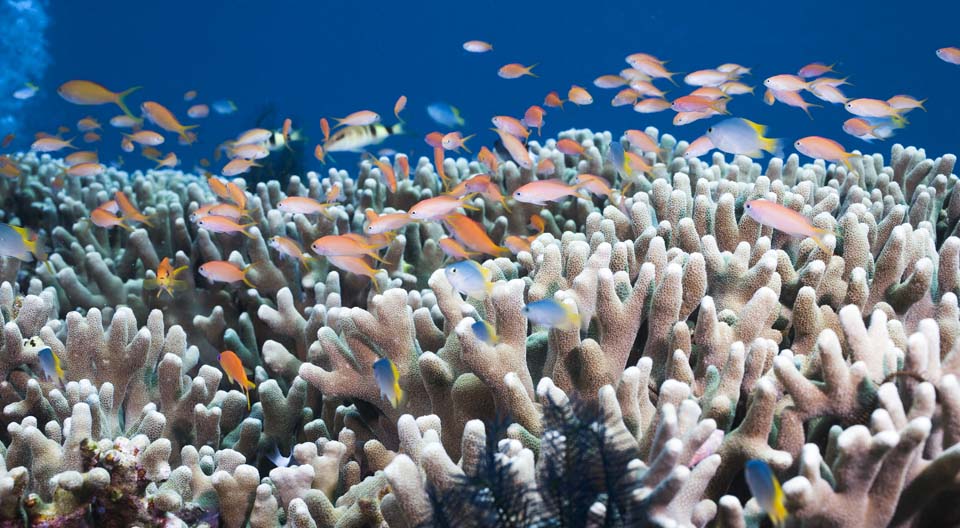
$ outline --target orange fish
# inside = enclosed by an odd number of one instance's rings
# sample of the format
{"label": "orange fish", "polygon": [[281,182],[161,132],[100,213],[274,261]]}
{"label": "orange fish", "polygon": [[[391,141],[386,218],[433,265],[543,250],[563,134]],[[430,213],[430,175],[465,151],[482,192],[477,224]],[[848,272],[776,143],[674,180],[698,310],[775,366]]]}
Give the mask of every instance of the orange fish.
{"label": "orange fish", "polygon": [[80,105],[99,105],[113,103],[119,107],[123,113],[132,118],[136,119],[124,103],[124,98],[131,93],[141,88],[140,85],[118,93],[109,90],[101,85],[91,81],[83,80],[73,80],[65,83],[58,88],[58,92],[60,96],[69,102]]}
{"label": "orange fish", "polygon": [[175,133],[189,142],[189,138],[186,134],[186,131],[195,128],[200,125],[192,125],[186,126],[182,125],[168,109],[160,104],[152,101],[147,101],[141,104],[141,109],[146,117],[157,126],[169,132]]}
{"label": "orange fish", "polygon": [[330,127],[328,122],[326,118],[320,118],[320,124],[321,128],[324,138],[324,143],[327,143],[329,141],[330,133]]}
{"label": "orange fish", "polygon": [[204,104],[198,104],[190,107],[186,112],[188,116],[193,119],[200,119],[208,117],[210,109],[208,105]]}
{"label": "orange fish", "polygon": [[467,203],[470,198],[470,195],[459,198],[455,198],[451,196],[443,195],[440,196],[423,199],[410,208],[408,214],[412,219],[421,221],[438,220],[454,212],[461,207],[468,210],[476,210],[477,208]]}
{"label": "orange fish", "polygon": [[251,288],[257,288],[246,276],[254,267],[256,263],[252,263],[242,268],[228,261],[210,261],[203,264],[198,268],[201,275],[208,279],[209,282],[221,282],[232,283],[241,281]]}
{"label": "orange fish", "polygon": [[434,148],[434,167],[445,189],[447,188],[449,183],[445,171],[443,164],[445,159],[444,150],[441,145]]}
{"label": "orange fish", "polygon": [[479,253],[469,251],[453,238],[447,237],[443,237],[438,242],[441,251],[449,257],[455,260],[460,260],[471,259],[480,254]]}
{"label": "orange fish", "polygon": [[64,148],[73,148],[78,148],[72,145],[72,139],[65,141],[55,137],[43,137],[32,143],[31,150],[39,152],[55,152]]}
{"label": "orange fish", "polygon": [[164,143],[164,137],[156,132],[148,130],[143,130],[130,134],[124,134],[124,137],[137,144],[151,146],[157,146]]}
{"label": "orange fish", "polygon": [[519,139],[512,135],[498,129],[491,129],[497,132],[504,147],[508,152],[515,163],[522,168],[530,170],[534,167],[533,161],[527,148],[521,143]]}
{"label": "orange fish", "polygon": [[236,233],[238,232],[251,239],[257,238],[246,230],[257,223],[255,222],[240,224],[226,217],[210,215],[199,219],[197,222],[198,226],[210,232],[227,233]]}
{"label": "orange fish", "polygon": [[479,162],[487,166],[490,172],[497,174],[499,166],[499,161],[496,155],[485,146],[483,146],[479,152],[477,158]]}
{"label": "orange fish", "polygon": [[338,201],[343,195],[343,188],[341,182],[334,182],[327,191],[325,195],[325,203],[332,203]]}
{"label": "orange fish", "polygon": [[632,146],[644,152],[659,152],[659,146],[657,142],[647,134],[641,130],[631,129],[625,132],[625,135]]}
{"label": "orange fish", "polygon": [[634,111],[640,113],[655,113],[663,111],[671,107],[671,103],[662,99],[656,98],[651,98],[638,101],[633,105]]}
{"label": "orange fish", "polygon": [[745,212],[752,218],[759,223],[781,231],[791,236],[809,237],[813,239],[825,254],[830,254],[830,250],[823,241],[823,237],[830,233],[826,230],[814,227],[807,218],[796,211],[771,201],[763,200],[752,200],[745,204]]}
{"label": "orange fish", "polygon": [[544,233],[546,228],[546,223],[542,216],[535,214],[530,217],[530,224],[538,231],[538,235]]}
{"label": "orange fish", "polygon": [[184,93],[183,99],[188,102],[191,101],[196,98],[198,94],[196,90],[190,90]]}
{"label": "orange fish", "polygon": [[379,114],[368,110],[362,110],[353,113],[343,118],[334,118],[337,122],[336,127],[343,126],[364,126],[380,122],[381,119]]}
{"label": "orange fish", "polygon": [[465,142],[476,135],[472,134],[464,138],[458,130],[444,135],[441,141],[441,146],[446,150],[454,151],[462,148],[469,153],[472,152],[466,147]]}
{"label": "orange fish", "polygon": [[382,271],[371,267],[366,260],[360,257],[352,256],[328,256],[327,259],[329,263],[342,270],[351,273],[368,277],[375,288],[379,292],[379,285],[375,279],[376,274]]}
{"label": "orange fish", "polygon": [[380,171],[382,176],[386,182],[388,188],[391,192],[396,193],[398,184],[395,173],[392,166],[388,163],[382,161],[372,154],[366,153],[367,157],[371,160]]}
{"label": "orange fish", "polygon": [[860,157],[860,155],[846,152],[842,145],[835,141],[830,139],[817,136],[809,136],[797,140],[794,144],[795,148],[800,152],[810,157],[823,159],[828,161],[841,162],[850,170],[854,170],[849,159]]}
{"label": "orange fish", "polygon": [[85,143],[90,143],[97,142],[101,140],[101,136],[95,132],[89,131],[84,133],[82,137]]}
{"label": "orange fish", "polygon": [[596,87],[608,89],[611,88],[617,88],[625,85],[629,81],[618,75],[602,75],[594,80],[593,83]]}
{"label": "orange fish", "polygon": [[378,261],[386,263],[377,253],[377,247],[366,243],[355,238],[337,235],[328,235],[317,239],[311,245],[311,250],[315,253],[322,256],[368,256]]}
{"label": "orange fish", "polygon": [[113,213],[101,208],[96,208],[91,213],[90,218],[94,225],[107,229],[118,226],[132,232],[133,228],[123,222],[122,218],[118,217]]}
{"label": "orange fish", "polygon": [[290,134],[292,126],[292,120],[289,118],[285,118],[282,124],[281,133],[284,140],[284,145],[288,150],[293,151],[292,147],[290,145]]}
{"label": "orange fish", "polygon": [[330,204],[322,203],[312,198],[306,197],[293,196],[282,199],[278,204],[277,208],[284,213],[311,215],[312,214],[321,214],[328,215],[327,209],[330,207]]}
{"label": "orange fish", "polygon": [[15,134],[13,133],[8,133],[3,139],[1,144],[2,148],[7,148],[15,138]]}
{"label": "orange fish", "polygon": [[397,100],[394,106],[394,115],[399,121],[403,121],[399,115],[405,107],[407,103],[407,98],[405,95],[401,95]]}
{"label": "orange fish", "polygon": [[494,256],[505,256],[509,254],[509,249],[498,245],[490,238],[485,227],[481,224],[460,213],[452,213],[444,217],[443,221],[452,236],[464,246],[473,251]]}
{"label": "orange fish", "polygon": [[207,179],[208,185],[213,192],[222,199],[229,200],[231,199],[230,193],[224,181],[217,177],[210,175]]}
{"label": "orange fish", "polygon": [[484,41],[476,40],[471,40],[463,43],[462,48],[468,52],[477,53],[483,53],[491,51],[494,47],[492,45]]}
{"label": "orange fish", "polygon": [[121,114],[113,117],[109,121],[111,125],[117,128],[133,128],[138,126],[142,123],[142,119],[136,118],[125,114]]}
{"label": "orange fish", "polygon": [[9,178],[17,178],[21,175],[21,171],[17,164],[6,155],[0,157],[0,174]]}
{"label": "orange fish", "polygon": [[315,158],[323,164],[325,164],[325,152],[323,147],[320,143],[315,146],[314,154]]}
{"label": "orange fish", "polygon": [[580,185],[580,188],[584,189],[597,196],[605,196],[609,198],[611,197],[612,190],[608,182],[604,179],[598,176],[590,174],[580,174],[577,181]]}
{"label": "orange fish", "polygon": [[538,136],[541,136],[541,128],[543,125],[543,118],[546,113],[544,109],[537,105],[531,105],[525,112],[522,123],[528,126],[537,128]]}
{"label": "orange fish", "polygon": [[174,291],[184,289],[188,286],[187,282],[176,278],[178,274],[188,269],[190,266],[183,266],[174,268],[168,257],[164,257],[158,266],[155,279],[145,279],[142,286],[146,289],[157,289],[157,297],[159,298],[162,292],[166,291],[173,298]]}
{"label": "orange fish", "polygon": [[513,117],[500,115],[492,118],[491,120],[496,128],[520,139],[526,140],[530,134],[530,132],[523,122]]}
{"label": "orange fish", "polygon": [[366,231],[368,235],[374,235],[381,234],[400,229],[414,221],[406,212],[379,215],[373,211],[368,209],[366,213],[368,224]]}
{"label": "orange fish", "polygon": [[548,107],[556,108],[557,107],[563,109],[564,100],[560,99],[558,94],[555,90],[546,95],[543,104]]}
{"label": "orange fish", "polygon": [[256,388],[256,384],[248,379],[246,372],[240,359],[231,349],[218,354],[218,360],[229,381],[239,385],[247,397],[248,411],[251,409],[250,389]]}
{"label": "orange fish", "polygon": [[124,219],[127,219],[146,224],[150,227],[155,227],[150,222],[147,216],[143,215],[122,191],[117,191],[114,196]]}
{"label": "orange fish", "polygon": [[67,168],[66,173],[68,176],[84,177],[96,176],[103,173],[106,169],[105,165],[98,163],[92,162],[90,163],[80,163]]}
{"label": "orange fish", "polygon": [[68,167],[84,163],[94,163],[98,162],[98,156],[96,152],[92,151],[77,151],[65,157],[64,161]]}
{"label": "orange fish", "polygon": [[132,141],[127,137],[123,137],[121,140],[121,149],[125,152],[134,152],[135,147]]}
{"label": "orange fish", "polygon": [[247,197],[245,191],[236,184],[232,182],[228,182],[226,185],[230,198],[236,205],[242,209],[245,209],[247,201]]}
{"label": "orange fish", "polygon": [[530,252],[532,251],[530,241],[514,235],[509,235],[504,240],[504,246],[509,249],[511,253],[518,254],[523,251]]}
{"label": "orange fish", "polygon": [[769,91],[776,100],[789,106],[802,108],[812,121],[813,118],[809,108],[814,107],[821,107],[821,105],[812,104],[804,100],[800,92],[771,89]]}
{"label": "orange fish", "polygon": [[294,240],[287,237],[279,236],[272,236],[269,241],[269,245],[278,251],[281,255],[297,259],[307,269],[309,269],[309,261],[315,258],[304,252],[299,244]]}
{"label": "orange fish", "polygon": [[587,90],[582,87],[576,85],[572,85],[568,92],[568,100],[579,106],[592,104],[593,99]]}
{"label": "orange fish", "polygon": [[803,67],[798,71],[798,75],[805,78],[816,77],[829,73],[835,73],[833,67],[837,64],[825,65],[818,62],[814,62]]}
{"label": "orange fish", "polygon": [[555,174],[556,170],[556,167],[554,163],[550,158],[544,157],[539,160],[536,167],[535,171],[538,176],[547,176]]}
{"label": "orange fish", "polygon": [[560,201],[569,196],[577,196],[577,190],[584,185],[580,183],[571,186],[559,179],[550,179],[531,182],[521,186],[514,191],[513,198],[519,202],[540,205],[544,205],[550,201]]}
{"label": "orange fish", "polygon": [[498,76],[505,79],[515,79],[527,75],[534,77],[538,76],[531,71],[537,64],[532,65],[527,67],[517,63],[512,63],[502,66],[498,71]]}
{"label": "orange fish", "polygon": [[404,154],[396,154],[395,159],[396,163],[400,170],[400,173],[404,180],[409,180],[410,173],[409,158]]}
{"label": "orange fish", "polygon": [[568,138],[564,138],[557,141],[556,146],[557,150],[565,154],[572,155],[583,155],[586,153],[584,147],[580,144],[573,140]]}
{"label": "orange fish", "polygon": [[77,124],[77,130],[85,132],[100,129],[101,125],[92,117],[88,116],[79,120]]}
{"label": "orange fish", "polygon": [[248,172],[254,167],[262,167],[262,165],[257,163],[253,160],[238,158],[234,158],[221,169],[221,174],[225,176],[234,176]]}
{"label": "orange fish", "polygon": [[442,147],[442,141],[444,134],[438,131],[434,131],[426,135],[424,139],[427,144],[434,148]]}

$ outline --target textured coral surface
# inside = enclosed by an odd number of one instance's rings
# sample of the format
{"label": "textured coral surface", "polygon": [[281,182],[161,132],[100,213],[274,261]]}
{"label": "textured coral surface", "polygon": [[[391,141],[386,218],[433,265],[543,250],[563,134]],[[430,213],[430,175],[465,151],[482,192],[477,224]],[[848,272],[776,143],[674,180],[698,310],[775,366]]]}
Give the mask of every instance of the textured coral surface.
{"label": "textured coral surface", "polygon": [[[357,175],[340,170],[254,184],[242,181],[254,223],[247,237],[207,231],[191,221],[191,214],[216,198],[201,177],[167,170],[71,178],[54,191],[62,161],[30,154],[16,158],[23,175],[0,181],[0,221],[40,230],[51,250],[50,265],[0,258],[0,526],[391,526],[758,526],[769,522],[743,481],[745,461],[766,460],[783,484],[789,526],[947,526],[960,524],[960,198],[953,154],[932,159],[913,146],[857,158],[852,169],[789,157],[760,165],[746,157],[684,160],[685,143],[648,128],[662,149],[645,157],[654,168],[625,194],[594,198],[585,193],[543,206],[472,197],[465,212],[498,243],[508,236],[530,237],[530,250],[478,258],[495,283],[483,299],[462,296],[448,281],[440,241],[448,232],[441,222],[417,222],[402,228],[381,253],[383,271],[371,279],[339,270],[323,257],[304,265],[269,248],[271,236],[289,237],[305,247],[320,236],[364,231],[368,212],[393,213],[444,191],[435,166],[422,157],[396,192],[389,192],[379,169],[364,160]],[[583,145],[583,155],[563,155],[553,139],[529,142],[531,153],[554,162],[565,182],[587,172],[617,182],[608,134],[577,130],[559,134]],[[777,201],[827,230],[826,249],[759,224],[743,211],[746,200]],[[95,227],[89,213],[121,190],[152,220],[129,231]],[[580,315],[580,328],[548,328],[527,322],[524,304],[557,298]],[[288,195],[322,199],[336,183],[344,198],[325,215],[290,214],[277,207]],[[164,256],[184,267],[187,287],[169,295],[144,288]],[[197,267],[214,259],[252,266],[247,284],[207,283]],[[232,349],[253,374],[252,406],[218,366],[217,353]],[[395,363],[404,395],[397,407],[381,396],[372,365],[382,357]],[[491,175],[506,196],[537,177],[507,160]],[[453,185],[488,168],[463,158],[444,160],[441,172]],[[39,337],[61,361],[66,380],[46,377],[30,338]],[[496,328],[498,342],[481,341],[470,326],[481,317]],[[528,222],[537,213],[546,221],[539,236]]]}

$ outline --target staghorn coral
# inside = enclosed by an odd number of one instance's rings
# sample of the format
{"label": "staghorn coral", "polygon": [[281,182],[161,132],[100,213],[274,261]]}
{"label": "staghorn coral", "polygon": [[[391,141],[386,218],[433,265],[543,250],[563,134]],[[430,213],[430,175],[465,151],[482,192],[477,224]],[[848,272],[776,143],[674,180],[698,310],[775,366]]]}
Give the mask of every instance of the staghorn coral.
{"label": "staghorn coral", "polygon": [[[530,236],[529,216],[538,212],[547,223],[526,252],[484,261],[496,283],[486,299],[463,298],[446,280],[437,243],[445,231],[436,223],[409,224],[385,247],[386,273],[372,289],[368,279],[334,269],[321,259],[310,270],[267,249],[270,236],[289,236],[305,246],[321,235],[362,231],[367,208],[385,214],[443,192],[433,165],[423,157],[395,194],[387,192],[378,169],[364,160],[355,178],[339,170],[247,186],[254,223],[251,240],[197,229],[189,215],[212,198],[205,185],[177,170],[129,174],[113,170],[53,193],[47,185],[0,183],[4,218],[43,229],[53,244],[53,270],[3,259],[0,290],[0,394],[5,432],[0,432],[0,522],[95,522],[243,526],[444,526],[470,521],[487,526],[745,525],[763,516],[741,482],[744,461],[766,459],[783,481],[792,526],[918,526],[957,521],[945,506],[956,493],[960,406],[960,309],[960,201],[953,155],[929,160],[920,150],[895,146],[887,163],[879,153],[856,161],[853,169],[774,158],[765,168],[744,157],[713,156],[711,163],[677,157],[687,144],[664,134],[652,176],[619,200],[579,197],[545,207],[519,203],[508,213],[500,203],[476,196],[468,213],[497,241],[507,235]],[[256,288],[210,285],[191,272],[186,291],[158,297],[142,288],[164,255],[180,266],[215,260],[257,264],[250,276]],[[529,142],[531,151],[554,162],[566,181],[587,172],[617,180],[608,152],[612,134],[570,131],[559,135],[584,145],[583,156],[561,154],[553,140]],[[744,201],[757,198],[776,200],[832,230],[826,254],[811,241],[785,237],[741,213]],[[156,222],[128,234],[97,229],[86,219],[90,210],[121,188]],[[520,312],[524,303],[552,296],[576,308],[583,325],[574,331],[531,327]],[[234,349],[257,381],[252,410],[213,365],[217,350]],[[344,198],[327,219],[281,212],[277,204],[288,195],[321,198],[334,183],[342,185]],[[383,356],[397,363],[405,398],[396,409],[380,397],[371,364]],[[46,380],[36,354],[21,345],[37,335],[62,359],[67,384]],[[17,160],[31,182],[51,181],[61,162],[29,154]],[[535,178],[508,160],[494,176],[506,193]],[[463,158],[443,161],[443,173],[453,184],[486,169]],[[501,340],[492,346],[477,339],[469,326],[480,317],[494,325]]]}

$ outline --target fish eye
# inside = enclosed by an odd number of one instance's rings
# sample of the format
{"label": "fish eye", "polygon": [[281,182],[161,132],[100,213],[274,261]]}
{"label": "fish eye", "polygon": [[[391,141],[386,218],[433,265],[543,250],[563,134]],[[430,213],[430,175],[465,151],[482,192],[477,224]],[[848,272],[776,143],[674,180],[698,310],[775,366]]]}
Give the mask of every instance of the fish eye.
{"label": "fish eye", "polygon": [[707,133],[711,133],[714,130],[713,127],[709,127],[711,128],[708,128]]}
{"label": "fish eye", "polygon": [[748,210],[749,209],[752,207],[750,203],[745,204],[745,206]]}
{"label": "fish eye", "polygon": [[451,268],[451,273],[457,273],[457,268]]}

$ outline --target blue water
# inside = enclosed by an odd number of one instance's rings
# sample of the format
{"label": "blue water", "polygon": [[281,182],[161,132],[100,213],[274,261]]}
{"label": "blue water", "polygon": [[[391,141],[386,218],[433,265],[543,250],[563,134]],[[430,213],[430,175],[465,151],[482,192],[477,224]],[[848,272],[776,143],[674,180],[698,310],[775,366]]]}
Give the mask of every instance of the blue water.
{"label": "blue water", "polygon": [[[729,2],[443,2],[335,2],[173,0],[161,2],[54,2],[46,8],[51,22],[45,33],[52,62],[40,80],[41,92],[19,110],[22,127],[15,146],[26,149],[34,131],[50,131],[90,114],[105,124],[116,107],[78,107],[56,95],[56,87],[70,79],[91,79],[118,91],[138,84],[145,87],[129,99],[133,109],[146,99],[162,102],[188,123],[182,93],[193,88],[201,94],[194,103],[226,98],[235,101],[240,110],[231,116],[212,115],[201,122],[199,143],[187,149],[168,139],[189,169],[222,141],[251,126],[268,109],[276,110],[265,124],[274,129],[288,116],[309,136],[306,166],[319,166],[309,153],[320,136],[318,118],[345,115],[358,109],[375,109],[390,125],[394,100],[404,93],[410,100],[405,116],[417,134],[382,146],[429,156],[421,136],[437,128],[423,110],[432,101],[447,101],[460,107],[467,122],[463,134],[479,133],[469,144],[492,143],[489,118],[500,113],[517,116],[553,89],[564,95],[573,82],[589,89],[596,103],[584,108],[548,109],[545,135],[576,126],[619,131],[653,125],[682,139],[694,140],[717,118],[681,127],[671,126],[672,112],[646,115],[608,105],[616,91],[592,87],[594,77],[622,70],[626,54],[643,50],[668,60],[671,71],[687,72],[733,61],[755,69],[744,81],[758,87],[757,96],[737,96],[728,106],[733,113],[770,126],[770,135],[788,140],[814,134],[834,138],[850,149],[887,152],[893,141],[925,147],[931,156],[959,151],[960,67],[942,62],[933,53],[939,47],[960,46],[960,3],[954,2]],[[842,132],[840,126],[850,116],[839,106],[813,109],[813,122],[801,110],[778,104],[770,108],[761,102],[763,77],[792,72],[812,61],[839,62],[837,69],[856,85],[844,88],[848,96],[884,98],[903,93],[927,99],[928,112],[916,110],[907,115],[912,123],[890,140],[869,145]],[[540,63],[534,71],[541,77],[504,80],[496,75],[497,68],[509,62]],[[119,135],[107,126],[105,142],[97,145],[104,161],[118,154]],[[460,46],[467,39],[485,39],[494,45],[493,53],[467,54]],[[670,98],[693,89],[657,82]],[[153,165],[133,154],[124,154],[130,168]],[[338,165],[351,166],[358,157],[339,154]],[[822,103],[806,92],[805,99]]]}

